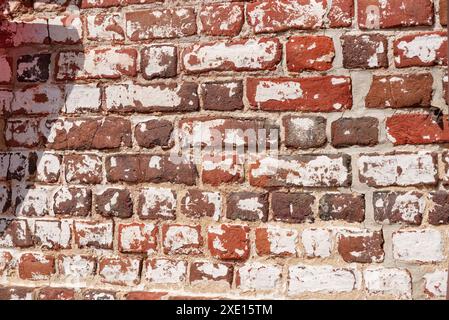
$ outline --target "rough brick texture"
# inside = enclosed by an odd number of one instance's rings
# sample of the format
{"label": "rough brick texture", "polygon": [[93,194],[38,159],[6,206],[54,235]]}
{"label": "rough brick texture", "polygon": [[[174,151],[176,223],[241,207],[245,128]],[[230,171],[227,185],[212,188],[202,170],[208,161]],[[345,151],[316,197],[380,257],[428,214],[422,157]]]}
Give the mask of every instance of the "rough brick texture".
{"label": "rough brick texture", "polygon": [[0,163],[0,299],[68,300],[251,299],[442,299],[446,296],[449,237],[449,142],[447,54],[447,0],[194,0],[184,1],[140,0],[47,0],[3,1],[10,12],[6,17],[0,7]]}

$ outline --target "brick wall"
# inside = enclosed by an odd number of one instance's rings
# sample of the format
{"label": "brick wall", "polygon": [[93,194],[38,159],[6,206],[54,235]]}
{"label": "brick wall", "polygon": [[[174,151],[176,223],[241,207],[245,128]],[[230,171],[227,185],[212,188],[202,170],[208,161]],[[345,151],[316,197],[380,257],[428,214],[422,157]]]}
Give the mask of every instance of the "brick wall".
{"label": "brick wall", "polygon": [[[449,238],[449,154],[446,149],[449,138],[445,93],[447,56],[446,0],[278,0],[274,1],[168,0],[33,0],[4,7],[8,20],[0,26],[0,147],[0,299],[169,299],[182,297],[233,298],[443,298],[446,291]],[[187,136],[203,147],[213,145],[212,131],[245,147],[249,141],[238,135],[245,129],[279,129],[279,155],[243,163],[234,157],[219,159],[206,157],[176,164],[171,155]]]}

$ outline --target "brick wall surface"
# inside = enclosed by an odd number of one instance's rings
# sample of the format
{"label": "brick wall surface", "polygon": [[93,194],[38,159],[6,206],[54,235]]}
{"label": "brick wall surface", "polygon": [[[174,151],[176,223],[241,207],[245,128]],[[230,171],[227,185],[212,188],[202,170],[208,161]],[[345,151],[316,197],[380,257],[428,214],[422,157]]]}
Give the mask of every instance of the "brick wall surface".
{"label": "brick wall surface", "polygon": [[[449,236],[449,123],[446,117],[449,99],[445,99],[447,76],[446,0],[265,0],[251,1],[199,0],[32,0],[2,2],[5,18],[0,28],[0,299],[154,299],[209,298],[440,299],[446,295]],[[214,145],[213,136],[204,132],[214,129],[243,146],[248,142],[238,136],[238,130],[269,128],[279,129],[279,155],[243,163],[234,158],[218,159],[201,155],[200,161],[177,163],[170,155],[184,136],[203,146]]]}

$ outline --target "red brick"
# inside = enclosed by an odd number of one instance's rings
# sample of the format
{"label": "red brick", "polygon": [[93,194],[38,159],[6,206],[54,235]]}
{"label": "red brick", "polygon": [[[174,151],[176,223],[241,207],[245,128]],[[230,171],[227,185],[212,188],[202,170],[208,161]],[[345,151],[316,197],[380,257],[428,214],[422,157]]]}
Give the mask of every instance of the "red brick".
{"label": "red brick", "polygon": [[12,265],[13,257],[10,252],[5,251],[1,251],[3,252],[0,252],[0,276],[6,275]]}
{"label": "red brick", "polygon": [[227,111],[240,110],[244,108],[243,99],[243,85],[242,81],[215,81],[213,82],[208,82],[201,84],[200,89],[200,95],[202,99],[203,104],[203,108],[206,110]]}
{"label": "red brick", "polygon": [[132,12],[128,12],[125,14],[126,22],[127,36],[132,41],[166,38],[174,38],[190,36],[196,34],[196,20],[195,11],[190,8],[179,8],[177,9],[151,10]]}
{"label": "red brick", "polygon": [[343,67],[349,69],[365,69],[388,68],[388,57],[387,53],[388,49],[388,42],[386,36],[379,34],[364,34],[360,35],[345,35],[341,37],[343,49]]}
{"label": "red brick", "polygon": [[36,54],[34,55],[24,55],[19,57],[17,61],[17,81],[22,82],[46,82],[49,78],[49,71],[51,60],[51,54]]}
{"label": "red brick", "polygon": [[365,198],[363,194],[348,194],[336,193],[334,194],[326,194],[320,199],[319,206],[319,213],[320,219],[325,221],[334,220],[343,220],[349,222],[363,222],[365,219]]}
{"label": "red brick", "polygon": [[72,13],[68,13],[49,18],[48,23],[48,28],[50,40],[52,44],[63,44],[68,45],[73,44],[77,44],[81,42],[83,38],[83,23],[79,14]]}
{"label": "red brick", "polygon": [[45,125],[49,129],[48,132],[43,132],[47,140],[47,147],[52,149],[61,150],[72,149],[76,150],[103,149],[113,149],[125,146],[130,148],[132,144],[131,135],[131,125],[129,120],[123,118],[113,117],[107,117],[103,118],[84,118],[52,120],[48,120]]}
{"label": "red brick", "polygon": [[136,292],[130,292],[125,295],[126,300],[147,300],[145,301],[152,300],[162,300],[169,293],[165,292],[142,292],[138,291]]}
{"label": "red brick", "polygon": [[41,289],[40,288],[38,295],[37,294],[38,300],[75,300],[75,289],[61,288],[46,287]]}
{"label": "red brick", "polygon": [[81,8],[104,8],[118,6],[125,6],[135,4],[144,4],[158,2],[163,2],[163,0],[82,0],[81,4]]}
{"label": "red brick", "polygon": [[134,134],[137,144],[141,147],[148,148],[153,148],[157,146],[164,148],[169,148],[172,146],[172,142],[171,138],[173,130],[173,126],[172,122],[168,120],[158,119],[154,119],[143,122],[139,122],[135,127]]}
{"label": "red brick", "polygon": [[199,14],[201,22],[201,33],[212,36],[235,36],[240,33],[244,20],[244,8],[242,4],[224,3],[218,3],[220,4],[203,5]]}
{"label": "red brick", "polygon": [[55,271],[55,260],[53,256],[39,253],[25,253],[20,256],[18,268],[19,273],[19,277],[24,280],[48,280]]}
{"label": "red brick", "polygon": [[87,37],[89,40],[98,41],[108,41],[121,42],[125,40],[125,31],[124,29],[125,25],[123,15],[116,13],[109,14],[105,13],[94,14],[88,15],[86,19],[87,23],[86,25]]}
{"label": "red brick", "polygon": [[101,157],[94,155],[77,155],[74,154],[70,155],[66,155],[64,158],[65,171],[65,175],[67,182],[71,183],[92,184],[99,184],[102,180],[102,162]]}
{"label": "red brick", "polygon": [[315,29],[319,28],[323,25],[324,19],[327,9],[327,0],[299,0],[292,3],[288,0],[262,0],[253,2],[247,4],[247,20],[249,25],[251,25],[256,33],[271,32],[275,32],[293,29]]}
{"label": "red brick", "polygon": [[138,199],[137,211],[140,219],[156,219],[173,220],[176,218],[177,198],[176,192],[170,189],[166,188],[156,188],[148,187],[150,188],[141,189]]}
{"label": "red brick", "polygon": [[378,144],[379,128],[379,119],[372,117],[362,117],[360,118],[341,118],[333,122],[332,121],[331,129],[332,145],[337,148],[353,146],[355,145],[360,146],[373,146]]}
{"label": "red brick", "polygon": [[11,103],[9,112],[13,114],[59,114],[64,102],[64,92],[61,87],[55,85],[45,84],[41,84],[39,85],[31,85],[15,91],[14,98]]}
{"label": "red brick", "polygon": [[431,74],[425,73],[419,74],[391,75],[380,76],[374,75],[370,89],[365,99],[365,104],[367,108],[389,108],[430,107],[431,105],[433,89],[433,78]]}
{"label": "red brick", "polygon": [[92,204],[92,194],[90,190],[85,188],[69,187],[62,187],[56,191],[53,197],[53,212],[57,215],[85,216],[86,216],[90,213]]}
{"label": "red brick", "polygon": [[[189,82],[184,82],[179,84],[175,83],[165,84],[136,85],[132,84],[124,84],[110,85],[105,88],[105,106],[107,110],[115,112],[132,112],[149,113],[157,111],[164,112],[195,111],[199,108],[197,90],[197,84]],[[154,99],[148,99],[147,96],[152,96]]]}
{"label": "red brick", "polygon": [[74,221],[75,237],[75,242],[79,248],[87,248],[108,249],[112,249],[113,243],[113,238],[114,226],[113,222],[108,222],[82,221]]}
{"label": "red brick", "polygon": [[326,120],[324,117],[304,116],[298,117],[289,115],[282,118],[282,122],[285,129],[285,139],[284,143],[287,148],[294,148],[303,149],[318,148],[323,146],[327,143],[326,130]]}
{"label": "red brick", "polygon": [[445,32],[426,32],[428,33],[423,33],[408,35],[398,38],[393,42],[394,50],[395,64],[397,68],[416,67],[426,67],[438,65],[447,65],[447,36]]}
{"label": "red brick", "polygon": [[211,217],[217,221],[221,218],[221,194],[218,192],[210,192],[193,189],[189,189],[183,197],[181,201],[181,213],[191,218]]}
{"label": "red brick", "polygon": [[263,158],[256,163],[250,166],[250,185],[264,188],[296,186],[307,187],[331,187],[348,186],[351,184],[350,163],[350,157],[346,155],[297,155],[293,156],[279,156],[277,159],[268,157]]}
{"label": "red brick", "polygon": [[441,128],[438,119],[434,118],[432,114],[401,114],[399,115],[394,115],[386,119],[386,128],[388,136],[388,139],[396,145],[413,144],[422,144],[445,143],[449,141],[449,124],[446,116],[442,116],[441,123]]}
{"label": "red brick", "polygon": [[382,231],[356,230],[352,231],[343,231],[338,234],[338,251],[344,261],[350,263],[354,262],[359,263],[365,263],[382,262],[384,259],[383,243],[384,243]]}
{"label": "red brick", "polygon": [[249,227],[240,225],[224,225],[209,227],[208,232],[208,245],[211,255],[216,258],[223,260],[244,260],[248,258],[249,254]]}
{"label": "red brick", "polygon": [[100,290],[90,289],[92,290],[87,290],[83,292],[83,300],[116,300],[117,297],[116,292],[104,290]]}
{"label": "red brick", "polygon": [[[433,25],[433,16],[434,12],[433,8],[433,4],[431,0],[390,0],[386,2],[379,0],[358,0],[358,19],[360,28],[365,29],[405,27],[418,26],[429,26]],[[373,11],[375,7],[377,10]]]}
{"label": "red brick", "polygon": [[38,147],[40,143],[39,122],[33,119],[29,120],[9,120],[6,124],[5,136],[6,142],[6,146],[14,148],[14,147],[29,148]]}
{"label": "red brick", "polygon": [[439,3],[439,9],[440,23],[444,26],[448,25],[447,24],[447,12],[448,4],[447,0],[440,0]]}
{"label": "red brick", "polygon": [[100,259],[99,264],[99,269],[98,273],[103,282],[116,285],[129,286],[136,285],[140,282],[141,260],[137,258],[121,256],[114,257],[104,257]]}
{"label": "red brick", "polygon": [[182,254],[193,255],[202,253],[203,239],[201,233],[201,229],[200,225],[191,226],[187,225],[181,225],[177,224],[169,225],[166,224],[162,226],[162,242],[164,249],[164,253],[169,255],[178,254]]}
{"label": "red brick", "polygon": [[220,42],[196,44],[186,48],[182,53],[182,59],[183,67],[187,72],[196,73],[211,71],[246,71],[269,70],[274,70],[281,59],[281,45],[278,39],[274,38],[263,38],[259,39],[248,39],[234,40],[226,42]]}
{"label": "red brick", "polygon": [[335,56],[335,50],[332,38],[325,36],[296,36],[290,38],[286,44],[286,61],[288,70],[293,72],[308,71],[325,71],[331,69],[333,60]]}
{"label": "red brick", "polygon": [[141,71],[145,79],[150,80],[154,78],[168,78],[175,77],[177,73],[177,49],[175,46],[163,45],[153,45],[144,47],[141,51]]}
{"label": "red brick", "polygon": [[[374,217],[377,222],[382,223],[386,222],[392,224],[399,223],[413,225],[420,225],[422,221],[426,208],[426,196],[422,193],[417,191],[403,192],[380,191],[373,194]],[[429,221],[432,214],[429,211]]]}
{"label": "red brick", "polygon": [[62,249],[70,249],[71,247],[72,229],[71,222],[66,220],[36,220],[34,224],[34,232],[35,244],[42,248],[55,250]]}
{"label": "red brick", "polygon": [[64,51],[57,54],[55,75],[57,80],[69,80],[92,79],[118,79],[124,76],[136,76],[137,72],[137,64],[136,66],[137,53],[136,49],[115,47],[102,47],[93,49],[87,49],[83,52],[79,51]]}
{"label": "red brick", "polygon": [[2,72],[0,76],[0,84],[10,84],[12,80],[13,75],[13,71],[12,67],[13,67],[12,61],[12,57],[4,56],[0,56],[0,70],[2,70]]}
{"label": "red brick", "polygon": [[312,223],[314,220],[313,213],[313,209],[315,198],[313,195],[305,193],[293,193],[277,192],[273,192],[271,199],[271,209],[273,213],[273,220],[285,222],[290,223],[303,223],[307,221]]}
{"label": "red brick", "polygon": [[235,220],[239,219],[245,221],[268,221],[268,193],[242,192],[233,192],[228,195],[226,206],[226,216],[228,219]]}
{"label": "red brick", "polygon": [[107,178],[109,182],[147,182],[160,183],[167,182],[191,185],[195,184],[197,173],[195,165],[191,162],[178,164],[175,159],[170,158],[170,155],[161,155],[127,154],[120,154],[106,157],[106,164]]}
{"label": "red brick", "polygon": [[351,79],[347,77],[325,76],[324,77],[296,78],[247,78],[247,97],[249,102],[252,107],[266,111],[297,111],[320,112],[334,112],[347,110],[352,108]]}
{"label": "red brick", "polygon": [[333,0],[328,15],[329,24],[331,28],[351,27],[354,16],[354,0]]}
{"label": "red brick", "polygon": [[128,218],[133,215],[133,204],[130,192],[127,189],[110,188],[103,190],[94,196],[95,206],[96,212],[105,217],[109,217]]}
{"label": "red brick", "polygon": [[220,263],[202,262],[195,262],[190,265],[190,276],[189,280],[192,285],[209,285],[217,287],[224,284],[224,288],[228,289],[231,287],[233,279],[233,266],[229,264]]}
{"label": "red brick", "polygon": [[296,256],[297,252],[296,245],[297,247],[298,231],[291,229],[285,229],[277,227],[260,227],[255,230],[255,242],[257,254],[260,256],[268,256],[266,255],[285,257],[292,256]]}
{"label": "red brick", "polygon": [[445,225],[449,224],[449,206],[448,208],[449,200],[449,193],[445,191],[437,191],[431,193],[429,197],[430,199],[430,208],[428,215],[428,220],[429,224],[437,226],[440,225]]}
{"label": "red brick", "polygon": [[0,238],[0,247],[6,247],[11,248],[16,247],[23,248],[32,246],[33,244],[32,234],[28,224],[27,220],[21,219],[12,219],[2,218],[0,221],[0,231],[1,229]]}
{"label": "red brick", "polygon": [[155,258],[156,259],[147,259],[145,265],[146,272],[145,274],[145,278],[149,283],[154,284],[172,284],[179,285],[185,282],[187,275],[187,268],[188,264],[186,261]]}
{"label": "red brick", "polygon": [[158,227],[152,224],[136,223],[130,223],[128,224],[120,224],[118,228],[118,240],[119,250],[124,253],[153,253],[157,251],[158,243],[157,241],[158,237]]}
{"label": "red brick", "polygon": [[60,274],[64,276],[65,279],[70,279],[74,281],[84,281],[90,279],[92,279],[95,274],[96,270],[96,258],[92,256],[88,255],[70,254],[58,255],[58,269]]}
{"label": "red brick", "polygon": [[33,300],[34,298],[34,288],[26,287],[0,287],[0,300]]}

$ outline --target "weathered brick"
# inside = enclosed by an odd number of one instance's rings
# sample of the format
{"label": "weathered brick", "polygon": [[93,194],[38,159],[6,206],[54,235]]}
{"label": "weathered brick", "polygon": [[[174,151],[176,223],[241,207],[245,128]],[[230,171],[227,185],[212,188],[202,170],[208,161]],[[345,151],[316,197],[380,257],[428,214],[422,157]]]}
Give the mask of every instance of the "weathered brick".
{"label": "weathered brick", "polygon": [[93,184],[99,184],[102,180],[102,162],[101,157],[94,155],[77,155],[74,154],[70,155],[66,155],[64,158],[65,172],[65,176],[66,180],[70,183]]}
{"label": "weathered brick", "polygon": [[153,10],[130,12],[125,13],[126,25],[126,32],[129,39],[133,41],[154,39],[167,38],[174,38],[190,36],[196,34],[197,30],[195,12],[192,8],[179,8],[175,9]]}
{"label": "weathered brick", "polygon": [[0,75],[0,84],[8,84],[12,81],[13,75],[13,71],[12,66],[13,68],[13,62],[11,57],[5,56],[0,56],[0,70],[2,70],[2,72]]}
{"label": "weathered brick", "polygon": [[297,156],[280,156],[276,159],[269,157],[263,158],[255,164],[251,165],[250,174],[250,184],[254,186],[263,187],[281,187],[292,186],[315,187],[330,187],[347,186],[351,184],[350,159],[347,155],[299,155]]}
{"label": "weathered brick", "polygon": [[434,16],[433,4],[431,0],[390,0],[386,2],[379,0],[358,0],[358,19],[359,27],[363,29],[374,29],[383,28],[381,29],[400,27],[425,26],[433,26]]}
{"label": "weathered brick", "polygon": [[120,224],[118,228],[118,238],[119,250],[124,253],[153,253],[157,251],[158,243],[157,241],[158,237],[158,230],[157,226],[153,224],[135,223],[130,223],[128,224]]}
{"label": "weathered brick", "polygon": [[365,282],[365,287],[369,294],[376,295],[384,295],[391,296],[395,298],[410,298],[412,293],[412,282],[410,273],[405,269],[375,267],[371,267],[366,269],[363,274]]}
{"label": "weathered brick", "polygon": [[443,240],[440,231],[431,229],[413,230],[407,230],[405,229],[394,232],[392,237],[393,249],[393,258],[401,261],[425,263],[443,261]]}
{"label": "weathered brick", "polygon": [[338,234],[338,251],[344,261],[350,263],[354,262],[359,263],[372,263],[376,262],[379,263],[384,261],[384,254],[383,245],[384,241],[382,231],[374,231],[359,229],[350,229],[341,231]]}
{"label": "weathered brick", "polygon": [[447,12],[448,4],[447,0],[440,0],[439,3],[439,11],[440,23],[444,26],[448,25],[447,24]]}
{"label": "weathered brick", "polygon": [[357,284],[357,275],[354,269],[333,267],[329,265],[309,266],[294,265],[289,267],[288,295],[295,295],[313,292],[328,293],[339,293],[350,292],[356,288]]}
{"label": "weathered brick", "polygon": [[351,69],[365,69],[388,68],[388,58],[387,54],[388,48],[388,42],[386,36],[379,34],[365,34],[361,35],[345,35],[341,37],[343,52],[343,62],[344,68]]}
{"label": "weathered brick", "polygon": [[430,193],[429,197],[431,202],[430,209],[428,213],[428,222],[432,225],[442,225],[449,224],[449,194],[445,191],[438,191]]}
{"label": "weathered brick", "polygon": [[12,192],[12,196],[14,203],[15,207],[16,215],[21,216],[42,216],[46,215],[50,213],[50,197],[53,190],[49,187],[30,185],[20,185],[13,188]]}
{"label": "weathered brick", "polygon": [[286,78],[248,78],[246,86],[247,90],[246,94],[249,102],[252,107],[266,111],[298,111],[321,112],[330,112],[343,111],[352,108],[351,79],[347,77],[327,76],[322,77],[313,77],[296,79]]}
{"label": "weathered brick", "polygon": [[162,0],[82,0],[81,3],[81,8],[103,8],[119,6],[125,6],[135,4],[145,4],[157,2],[162,2]]}
{"label": "weathered brick", "polygon": [[79,281],[84,281],[93,278],[96,270],[96,261],[95,257],[89,255],[69,254],[58,255],[58,261],[57,259],[59,273],[64,276],[65,279],[76,282]]}
{"label": "weathered brick", "polygon": [[212,36],[235,36],[239,34],[244,22],[244,8],[242,4],[226,3],[219,3],[217,4],[203,5],[199,13],[199,17],[201,22],[201,33]]}
{"label": "weathered brick", "polygon": [[101,89],[95,85],[71,84],[67,84],[65,90],[67,92],[66,97],[64,111],[69,114],[75,114],[91,112],[98,112],[100,108],[101,104]]}
{"label": "weathered brick", "polygon": [[426,32],[428,33],[423,33],[408,35],[398,38],[393,42],[394,50],[395,64],[397,68],[415,67],[422,67],[440,65],[447,65],[447,35],[443,32],[432,32],[434,33]]}
{"label": "weathered brick", "polygon": [[425,278],[424,291],[429,298],[439,297],[445,297],[447,293],[447,284],[448,274],[446,270],[437,270],[433,272],[427,273],[423,276],[424,280]]}
{"label": "weathered brick", "polygon": [[126,256],[117,256],[113,257],[104,257],[100,259],[99,264],[99,269],[98,273],[103,282],[111,284],[126,286],[130,286],[138,284],[140,280],[141,261],[139,258],[135,258]]}
{"label": "weathered brick", "polygon": [[325,71],[331,69],[334,57],[335,57],[335,50],[332,38],[325,36],[296,36],[290,38],[286,44],[286,61],[288,70],[293,72],[308,71]]}
{"label": "weathered brick", "polygon": [[43,287],[45,288],[40,289],[38,294],[37,296],[38,300],[75,300],[75,290],[73,289],[63,288]]}
{"label": "weathered brick", "polygon": [[313,195],[305,193],[293,193],[277,192],[273,192],[272,195],[270,205],[271,203],[271,209],[273,213],[273,218],[275,221],[279,221],[291,223],[302,223],[307,221],[312,222],[314,221],[313,212],[313,205],[315,201],[315,197]]}
{"label": "weathered brick", "polygon": [[69,80],[92,79],[118,79],[124,76],[135,76],[137,73],[136,58],[137,60],[137,51],[131,48],[109,47],[102,47],[98,48],[86,49],[86,51],[64,51],[57,54],[55,75],[57,80]]}
{"label": "weathered brick", "polygon": [[435,185],[438,179],[437,175],[435,154],[427,153],[410,154],[404,153],[387,155],[363,155],[359,157],[358,163],[360,178],[361,182],[373,187],[390,186],[408,186],[431,185]]}
{"label": "weathered brick", "polygon": [[200,89],[200,95],[202,99],[203,105],[204,110],[229,111],[240,110],[244,108],[243,99],[243,85],[242,81],[216,81],[212,82],[208,82],[201,84]]}
{"label": "weathered brick", "polygon": [[46,82],[49,78],[49,70],[51,59],[51,54],[37,54],[35,55],[28,55],[20,56],[17,61],[17,81],[22,82]]}
{"label": "weathered brick", "polygon": [[108,188],[98,192],[94,197],[95,204],[95,208],[96,212],[105,217],[111,217],[128,218],[132,216],[133,212],[133,204],[129,190],[125,189],[112,188]]}
{"label": "weathered brick", "polygon": [[261,256],[269,255],[285,257],[290,256],[296,256],[297,251],[296,246],[298,235],[298,231],[291,229],[284,229],[277,227],[262,227],[256,229],[255,232],[256,237],[255,240],[257,254]]}
{"label": "weathered brick", "polygon": [[[383,222],[392,223],[401,223],[413,225],[420,225],[427,206],[426,205],[426,197],[421,193],[417,191],[403,192],[379,191],[381,192],[374,192],[373,197],[374,216],[375,220],[381,223]],[[430,211],[429,216],[430,218]]]}
{"label": "weathered brick", "polygon": [[11,103],[9,112],[13,114],[58,114],[64,105],[64,92],[60,86],[49,84],[42,84],[38,85],[31,85],[15,91],[14,98]]}
{"label": "weathered brick", "polygon": [[34,298],[34,288],[26,287],[1,287],[0,290],[0,299],[3,300],[33,300]]}
{"label": "weathered brick", "polygon": [[147,300],[145,301],[152,300],[162,300],[167,294],[167,292],[130,292],[125,295],[126,300]]}
{"label": "weathered brick", "polygon": [[178,260],[162,259],[150,259],[146,260],[145,266],[146,268],[145,279],[151,283],[158,284],[181,284],[186,281],[187,277],[187,267],[188,265],[186,261]]}
{"label": "weathered brick", "polygon": [[177,163],[177,159],[171,157],[171,155],[159,155],[131,154],[120,154],[106,157],[106,164],[107,178],[109,182],[147,182],[160,183],[167,182],[191,185],[195,184],[197,173],[195,165],[191,162],[182,162],[183,159],[179,159],[181,163]]}
{"label": "weathered brick", "polygon": [[104,118],[81,118],[49,120],[44,124],[47,130],[43,131],[47,141],[47,147],[58,150],[73,149],[77,150],[100,149],[112,149],[124,146],[130,147],[132,145],[131,136],[131,125],[129,120],[123,118],[113,117],[106,117]]}
{"label": "weathered brick", "polygon": [[249,227],[240,225],[229,225],[221,224],[223,225],[209,227],[208,232],[208,247],[213,257],[223,260],[244,260],[248,258],[249,254]]}
{"label": "weathered brick", "polygon": [[84,221],[75,221],[74,223],[75,243],[81,248],[112,249],[113,244],[113,240],[114,226],[113,222],[106,222]]}
{"label": "weathered brick", "polygon": [[446,119],[442,118],[439,124],[438,119],[434,118],[432,114],[401,114],[399,115],[394,115],[386,119],[386,124],[387,136],[390,141],[396,145],[413,144],[421,144],[444,143],[449,141],[449,131],[447,128],[448,124]]}
{"label": "weathered brick", "polygon": [[433,88],[433,79],[431,74],[425,73],[414,74],[383,76],[374,75],[370,89],[365,99],[365,104],[367,108],[394,108],[423,107],[430,107],[432,98]]}
{"label": "weathered brick", "polygon": [[363,194],[354,194],[334,193],[332,194],[326,194],[320,199],[319,204],[319,215],[321,219],[325,221],[334,220],[343,220],[349,222],[363,222],[365,218],[365,198]]}
{"label": "weathered brick", "polygon": [[[107,86],[105,90],[105,106],[109,111],[120,112],[139,112],[146,113],[158,111],[163,112],[193,111],[197,110],[199,106],[198,102],[197,87],[196,83],[187,82],[179,84],[174,83],[168,84],[153,84],[144,86],[131,84],[120,84]],[[150,95],[153,99],[147,99]]]}
{"label": "weathered brick", "polygon": [[55,250],[62,249],[70,249],[71,245],[72,229],[71,222],[66,220],[36,220],[34,224],[34,232],[35,244],[43,248]]}
{"label": "weathered brick", "polygon": [[210,192],[193,189],[189,189],[186,193],[181,200],[181,213],[187,216],[192,218],[211,217],[218,222],[222,214],[221,204],[222,206],[221,194],[218,192]]}
{"label": "weathered brick", "polygon": [[320,228],[310,228],[304,230],[301,235],[301,240],[304,247],[306,257],[311,258],[325,258],[330,256],[332,251],[333,245],[333,234],[332,230]]}
{"label": "weathered brick", "polygon": [[341,118],[333,122],[332,121],[331,129],[332,145],[337,148],[357,145],[358,146],[373,146],[378,144],[379,128],[379,121],[377,118],[369,117],[364,117],[362,118]]}
{"label": "weathered brick", "polygon": [[268,194],[263,192],[263,194],[251,192],[233,192],[228,196],[227,201],[226,215],[228,219],[235,220],[239,219],[243,221],[268,221]]}
{"label": "weathered brick", "polygon": [[237,270],[236,275],[236,284],[239,289],[246,291],[273,291],[277,289],[280,285],[282,276],[282,267],[278,265],[261,264],[261,263],[254,262],[252,263],[248,263],[242,266]]}
{"label": "weathered brick", "polygon": [[165,254],[173,255],[174,254],[184,254],[193,255],[202,253],[203,239],[201,233],[201,229],[200,225],[195,225],[193,226],[176,224],[170,225],[166,224],[162,226],[162,242]]}
{"label": "weathered brick", "polygon": [[10,252],[5,251],[1,251],[0,254],[0,276],[2,276],[5,274],[7,274],[9,269],[12,265],[13,256],[12,256]]}
{"label": "weathered brick", "polygon": [[12,219],[2,218],[0,221],[0,247],[10,247],[8,248],[16,247],[23,248],[32,246],[33,244],[32,234],[27,220],[19,219]]}
{"label": "weathered brick", "polygon": [[177,49],[175,46],[163,45],[152,45],[143,48],[141,52],[141,70],[144,78],[149,80],[155,78],[170,78],[176,76],[177,72]]}
{"label": "weathered brick", "polygon": [[138,206],[137,210],[138,214],[141,219],[169,219],[171,220],[176,218],[177,199],[177,195],[173,190],[165,188],[146,188],[141,190],[138,200]]}
{"label": "weathered brick", "polygon": [[18,270],[20,279],[37,281],[38,280],[48,280],[55,271],[55,260],[53,256],[40,253],[23,253],[20,257],[19,261]]}
{"label": "weathered brick", "polygon": [[80,16],[76,14],[64,14],[53,17],[48,19],[48,26],[49,36],[52,44],[63,44],[67,45],[80,43],[83,37],[83,23]]}
{"label": "weathered brick", "polygon": [[164,148],[169,148],[172,144],[171,136],[173,131],[173,125],[171,121],[159,119],[154,119],[143,122],[139,122],[135,127],[134,134],[137,144],[141,147],[148,148],[153,148],[157,146]]}
{"label": "weathered brick", "polygon": [[212,71],[245,71],[268,70],[274,70],[281,59],[281,45],[278,39],[274,38],[263,38],[259,39],[246,39],[223,42],[196,44],[186,48],[182,53],[182,60],[183,68],[187,71],[193,73]]}
{"label": "weathered brick", "polygon": [[319,28],[323,25],[325,16],[327,9],[327,2],[324,0],[303,0],[297,1],[293,4],[287,0],[262,0],[253,2],[247,4],[247,20],[249,25],[251,25],[256,33],[271,32],[275,32],[293,29],[315,29]]}
{"label": "weathered brick", "polygon": [[233,280],[233,273],[234,267],[230,264],[219,263],[205,262],[195,262],[190,265],[190,273],[189,282],[194,285],[198,286],[203,285],[223,286],[223,288],[228,289],[231,287]]}
{"label": "weathered brick", "polygon": [[307,149],[312,148],[318,148],[323,146],[327,143],[326,130],[326,118],[318,116],[317,117],[307,116],[295,117],[297,116],[286,116],[282,119],[285,130],[285,143],[286,147],[291,148]]}
{"label": "weathered brick", "polygon": [[328,14],[328,18],[330,27],[334,28],[351,27],[354,16],[354,0],[333,0],[331,4],[330,10]]}
{"label": "weathered brick", "polygon": [[61,187],[54,193],[53,200],[53,212],[57,215],[85,216],[86,216],[90,213],[92,205],[92,194],[90,190],[85,188],[71,187]]}
{"label": "weathered brick", "polygon": [[87,37],[89,40],[98,41],[112,41],[121,42],[125,40],[125,36],[124,23],[123,15],[119,13],[114,13],[110,14],[106,13],[100,13],[98,14],[94,14],[88,15],[86,19],[87,23],[86,25]]}
{"label": "weathered brick", "polygon": [[90,289],[92,290],[87,290],[83,292],[83,300],[115,300],[117,299],[116,292],[104,290],[100,290]]}

